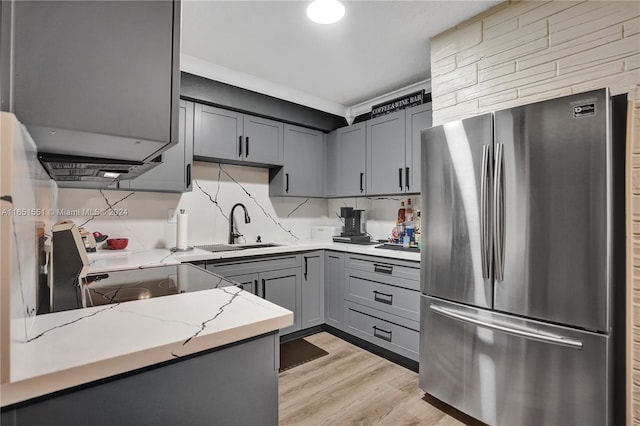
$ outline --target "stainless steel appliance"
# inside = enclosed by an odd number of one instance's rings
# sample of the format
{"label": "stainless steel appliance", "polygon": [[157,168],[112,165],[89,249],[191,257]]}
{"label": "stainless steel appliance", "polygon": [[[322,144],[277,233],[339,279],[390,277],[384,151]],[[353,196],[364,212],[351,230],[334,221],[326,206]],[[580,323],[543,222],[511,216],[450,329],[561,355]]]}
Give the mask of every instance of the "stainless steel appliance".
{"label": "stainless steel appliance", "polygon": [[614,404],[614,390],[620,383],[614,376],[623,370],[624,356],[619,344],[624,338],[624,143],[625,124],[617,110],[626,108],[626,99],[610,98],[607,90],[599,90],[500,111],[422,130],[422,197],[423,227],[420,365],[420,387],[433,396],[491,425],[606,425],[616,423]]}
{"label": "stainless steel appliance", "polygon": [[362,219],[363,210],[355,209],[351,207],[341,207],[340,216],[344,222],[343,230],[339,236],[334,236],[332,241],[341,242],[363,244],[368,244],[370,241],[370,236],[364,232],[364,222]]}

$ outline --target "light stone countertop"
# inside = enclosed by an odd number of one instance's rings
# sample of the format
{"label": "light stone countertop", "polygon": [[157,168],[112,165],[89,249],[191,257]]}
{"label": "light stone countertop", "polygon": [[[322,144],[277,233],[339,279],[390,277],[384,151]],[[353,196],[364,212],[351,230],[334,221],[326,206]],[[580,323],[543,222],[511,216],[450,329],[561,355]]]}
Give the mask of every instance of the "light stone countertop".
{"label": "light stone countertop", "polygon": [[0,393],[2,406],[20,402],[53,392],[221,346],[278,330],[294,323],[292,312],[234,286],[200,291],[41,315],[29,319],[30,326],[25,337],[26,320],[13,320],[11,326],[10,382],[1,385]]}

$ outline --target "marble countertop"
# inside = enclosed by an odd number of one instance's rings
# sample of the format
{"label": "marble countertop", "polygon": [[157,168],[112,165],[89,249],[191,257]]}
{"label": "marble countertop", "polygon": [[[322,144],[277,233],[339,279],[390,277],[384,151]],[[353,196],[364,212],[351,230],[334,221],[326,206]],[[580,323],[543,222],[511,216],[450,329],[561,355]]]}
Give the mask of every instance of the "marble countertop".
{"label": "marble countertop", "polygon": [[235,342],[287,327],[293,323],[293,313],[285,309],[234,286],[207,290],[41,315],[24,320],[11,321],[12,339],[10,353],[10,382],[2,384],[0,394],[2,406],[20,402],[53,392]]}
{"label": "marble countertop", "polygon": [[292,244],[284,242],[281,246],[218,252],[211,252],[195,248],[189,251],[173,253],[166,249],[134,250],[118,255],[104,252],[112,252],[108,250],[102,250],[89,256],[90,262],[89,274],[92,274],[116,270],[131,269],[198,261],[232,259],[237,258],[291,253],[318,250],[330,250],[348,253],[369,255],[401,260],[420,262],[420,253],[375,248],[375,245],[366,245],[326,242],[305,241]]}

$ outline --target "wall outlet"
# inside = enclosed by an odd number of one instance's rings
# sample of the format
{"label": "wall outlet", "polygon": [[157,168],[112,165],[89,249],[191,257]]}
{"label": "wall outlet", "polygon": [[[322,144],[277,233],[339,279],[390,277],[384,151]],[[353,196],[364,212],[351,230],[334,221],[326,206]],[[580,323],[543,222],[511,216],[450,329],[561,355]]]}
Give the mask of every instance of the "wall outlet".
{"label": "wall outlet", "polygon": [[177,214],[176,216],[177,209],[173,208],[169,208],[168,211],[168,223],[176,223],[177,221]]}

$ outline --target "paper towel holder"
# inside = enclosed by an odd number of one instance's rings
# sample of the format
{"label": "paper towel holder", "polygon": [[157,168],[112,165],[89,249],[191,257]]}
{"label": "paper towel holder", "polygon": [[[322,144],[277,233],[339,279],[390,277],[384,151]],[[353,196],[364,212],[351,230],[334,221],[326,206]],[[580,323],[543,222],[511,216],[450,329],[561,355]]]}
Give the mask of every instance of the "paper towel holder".
{"label": "paper towel holder", "polygon": [[[195,248],[192,246],[188,246],[185,248],[179,248],[177,247],[178,243],[178,241],[176,241],[176,247],[174,247],[170,248],[170,251],[173,252],[184,252],[193,250]],[[180,214],[184,214],[185,213],[185,209],[180,209]]]}

